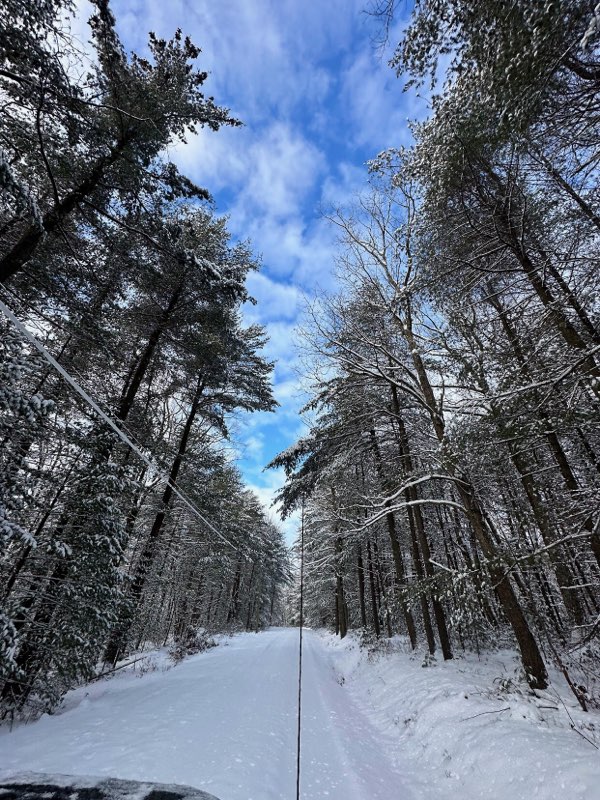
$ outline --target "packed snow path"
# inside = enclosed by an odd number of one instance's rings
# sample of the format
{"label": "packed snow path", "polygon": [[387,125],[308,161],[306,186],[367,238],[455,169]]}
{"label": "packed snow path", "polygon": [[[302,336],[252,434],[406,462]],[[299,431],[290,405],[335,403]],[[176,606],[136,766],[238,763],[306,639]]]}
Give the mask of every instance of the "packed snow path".
{"label": "packed snow path", "polygon": [[[223,800],[289,800],[295,798],[298,629],[274,629],[261,633],[236,636],[225,645],[190,658],[172,670],[146,675],[143,679],[125,678],[90,685],[90,694],[74,708],[0,736],[0,776],[23,770],[117,777],[127,779],[187,784],[209,791]],[[316,633],[304,630],[303,723],[301,793],[304,800],[410,800],[412,796],[378,744],[376,732],[337,680],[327,651]]]}

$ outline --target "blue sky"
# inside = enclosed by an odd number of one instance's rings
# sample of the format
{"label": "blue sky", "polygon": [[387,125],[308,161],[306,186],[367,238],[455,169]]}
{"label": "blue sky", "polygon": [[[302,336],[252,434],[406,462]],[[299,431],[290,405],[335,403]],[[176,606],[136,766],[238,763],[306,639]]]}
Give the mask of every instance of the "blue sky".
{"label": "blue sky", "polygon": [[[375,47],[374,38],[379,32],[378,24],[363,11],[369,0],[111,0],[125,47],[143,52],[149,30],[168,38],[179,26],[203,51],[198,65],[210,73],[205,90],[243,122],[245,127],[217,132],[203,131],[185,145],[174,147],[169,155],[189,176],[212,193],[219,213],[230,215],[229,227],[235,237],[251,240],[254,251],[262,257],[263,269],[249,278],[249,287],[258,304],[245,309],[246,320],[263,324],[271,337],[265,355],[275,361],[274,391],[281,408],[274,414],[243,415],[234,426],[240,466],[247,481],[267,506],[284,479],[281,472],[262,470],[274,455],[291,444],[303,432],[298,410],[304,400],[298,375],[297,328],[302,316],[302,297],[333,288],[335,233],[321,216],[322,210],[343,204],[364,186],[367,160],[385,148],[409,142],[407,119],[422,115],[422,103],[413,95],[403,93],[401,84],[387,64],[389,53]],[[88,17],[84,0],[79,5],[82,19]],[[400,19],[389,40],[397,42]],[[285,525],[291,537],[295,525],[293,519]],[[400,14],[407,14],[409,6],[400,4]]]}

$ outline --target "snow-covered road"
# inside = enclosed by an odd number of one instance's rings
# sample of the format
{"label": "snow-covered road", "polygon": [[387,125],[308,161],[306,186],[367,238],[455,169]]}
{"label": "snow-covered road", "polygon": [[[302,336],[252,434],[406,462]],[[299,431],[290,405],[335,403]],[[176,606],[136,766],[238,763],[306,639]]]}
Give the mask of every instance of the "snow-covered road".
{"label": "snow-covered road", "polygon": [[[222,800],[286,800],[295,798],[295,773],[298,629],[272,629],[263,633],[237,635],[225,645],[191,658],[167,672],[156,672],[140,678],[126,677],[90,685],[88,696],[75,707],[9,733],[0,732],[0,776],[24,770],[103,776],[192,785],[217,795]],[[411,793],[378,744],[376,732],[336,677],[329,653],[316,633],[304,630],[302,797],[308,800],[411,800]]]}

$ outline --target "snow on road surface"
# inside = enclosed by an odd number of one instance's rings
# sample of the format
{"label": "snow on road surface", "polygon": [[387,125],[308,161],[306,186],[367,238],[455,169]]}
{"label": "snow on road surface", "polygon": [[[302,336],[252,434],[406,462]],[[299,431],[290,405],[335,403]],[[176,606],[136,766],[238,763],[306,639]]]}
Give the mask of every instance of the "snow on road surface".
{"label": "snow on road surface", "polygon": [[[519,677],[519,655],[509,650],[482,655],[460,654],[451,662],[423,659],[423,652],[409,652],[403,639],[379,640],[376,649],[361,649],[355,634],[340,640],[331,634],[304,629],[303,680],[302,800],[600,800],[600,713],[583,713],[559,672],[551,670],[552,686],[533,695]],[[70,692],[60,713],[0,734],[0,780],[14,772],[33,771],[182,784],[205,790],[223,800],[295,800],[298,628],[236,635],[217,648],[189,658],[170,670],[146,673],[142,678],[121,673]],[[166,654],[156,651],[152,656],[160,669]]]}
{"label": "snow on road surface", "polygon": [[[226,645],[192,657],[166,673],[156,672],[139,679],[129,676],[92,684],[82,702],[57,715],[44,717],[35,723],[0,733],[0,778],[22,770],[117,777],[126,779],[187,784],[211,792],[223,800],[286,800],[295,798],[298,629],[274,629],[258,634],[243,634],[230,639]],[[374,728],[336,678],[329,651],[316,633],[304,630],[302,778],[302,796],[308,800],[413,800],[405,779],[387,757]]]}

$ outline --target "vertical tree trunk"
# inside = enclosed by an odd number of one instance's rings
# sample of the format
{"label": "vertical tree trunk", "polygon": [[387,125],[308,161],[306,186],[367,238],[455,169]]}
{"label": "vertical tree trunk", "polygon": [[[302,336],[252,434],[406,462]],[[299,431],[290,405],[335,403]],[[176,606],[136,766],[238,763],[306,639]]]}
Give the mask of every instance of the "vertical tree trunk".
{"label": "vertical tree trunk", "polygon": [[357,545],[357,569],[358,587],[361,622],[362,627],[366,629],[367,625],[365,598],[365,586],[364,567],[361,548],[360,544]]}
{"label": "vertical tree trunk", "polygon": [[[559,439],[544,409],[540,407],[538,414],[544,425],[546,437],[551,451],[558,466],[565,485],[576,504],[581,500],[579,486]],[[497,313],[506,336],[517,360],[525,375],[531,375],[526,357],[521,347],[520,341],[498,296],[490,285],[487,285],[487,300]],[[600,534],[595,528],[593,517],[589,514],[584,518],[583,526],[590,534],[590,546],[600,568]],[[587,444],[587,440],[580,432],[583,441]],[[598,470],[600,471],[600,463],[596,461]]]}
{"label": "vertical tree trunk", "polygon": [[367,558],[369,579],[373,627],[377,638],[379,638],[381,633],[380,628],[378,604],[377,603],[376,590],[372,557],[370,540],[367,538]]}
{"label": "vertical tree trunk", "polygon": [[445,432],[444,421],[439,411],[433,390],[413,333],[410,306],[407,304],[407,320],[403,327],[421,389],[430,414],[433,428],[440,444],[442,456],[448,473],[455,479],[455,487],[482,551],[489,561],[488,570],[505,616],[514,633],[521,655],[528,682],[532,688],[543,689],[548,686],[548,675],[539,647],[528,623],[508,575],[497,563],[497,553],[493,537],[481,508],[476,498],[474,488],[466,475],[460,471],[454,461],[454,456],[449,452]]}
{"label": "vertical tree trunk", "polygon": [[237,619],[238,609],[238,600],[241,582],[242,572],[242,562],[239,558],[237,565],[230,595],[230,598],[227,615],[227,624],[230,624]]}
{"label": "vertical tree trunk", "polygon": [[34,225],[29,226],[10,250],[0,260],[0,282],[4,283],[20,270],[31,259],[39,245],[47,234],[52,234],[60,227],[63,220],[70,216],[77,206],[99,186],[107,170],[122,157],[124,152],[132,137],[131,134],[124,134],[115,144],[108,154],[100,157],[91,166],[88,173],[78,186],[73,189],[58,202],[44,215],[40,226]]}
{"label": "vertical tree trunk", "polygon": [[[426,575],[433,583],[436,574],[432,563],[429,543],[426,533],[421,508],[417,501],[419,500],[419,493],[416,486],[409,486],[405,491],[405,498],[409,513],[412,517],[414,528],[421,551]],[[410,479],[414,472],[414,468],[408,434],[401,412],[396,387],[392,385],[392,403],[398,426],[399,434],[399,449],[404,468],[405,476]],[[445,614],[434,588],[431,595],[436,625],[444,659],[449,660],[453,658]]]}
{"label": "vertical tree trunk", "polygon": [[[407,513],[411,538],[411,550],[414,568],[419,582],[422,583],[424,578],[424,571],[420,556],[416,532],[413,518],[410,507],[407,507]],[[429,609],[427,595],[422,588],[419,593],[424,628],[429,651],[431,655],[434,655],[436,647]]]}
{"label": "vertical tree trunk", "polygon": [[377,541],[374,537],[373,544],[373,550],[376,568],[376,578],[379,585],[385,611],[385,616],[388,638],[392,638],[392,633],[391,614],[387,594],[384,576]]}
{"label": "vertical tree trunk", "polygon": [[126,421],[140,386],[146,374],[157,346],[176,308],[184,288],[185,282],[183,276],[176,286],[157,324],[152,331],[144,349],[135,363],[125,384],[116,414],[117,420]]}
{"label": "vertical tree trunk", "polygon": [[133,613],[128,613],[127,618],[120,621],[107,646],[104,658],[109,663],[115,663],[124,644],[136,610],[141,598],[144,586],[155,557],[162,530],[171,502],[194,422],[199,409],[204,386],[203,377],[199,376],[194,396],[183,429],[177,452],[169,473],[169,481],[164,490],[161,503],[161,508],[157,514],[140,556],[130,588],[130,596],[133,607]]}
{"label": "vertical tree trunk", "polygon": [[342,539],[339,535],[335,541],[336,565],[336,604],[339,632],[340,638],[344,638],[347,634],[348,627],[346,603],[342,573],[340,562],[342,547]]}
{"label": "vertical tree trunk", "polygon": [[254,575],[255,573],[255,562],[252,562],[251,570],[247,589],[248,600],[246,620],[246,631],[250,630],[250,625],[253,608],[253,601],[251,591],[252,593]]}
{"label": "vertical tree trunk", "polygon": [[[391,547],[396,576],[396,584],[398,600],[403,614],[412,649],[417,647],[417,635],[413,615],[404,597],[404,587],[406,583],[406,573],[400,545],[397,536],[395,518],[393,512],[389,511],[385,516]],[[382,489],[385,493],[389,487],[383,473],[383,465],[375,430],[371,428],[370,436],[376,467]]]}

